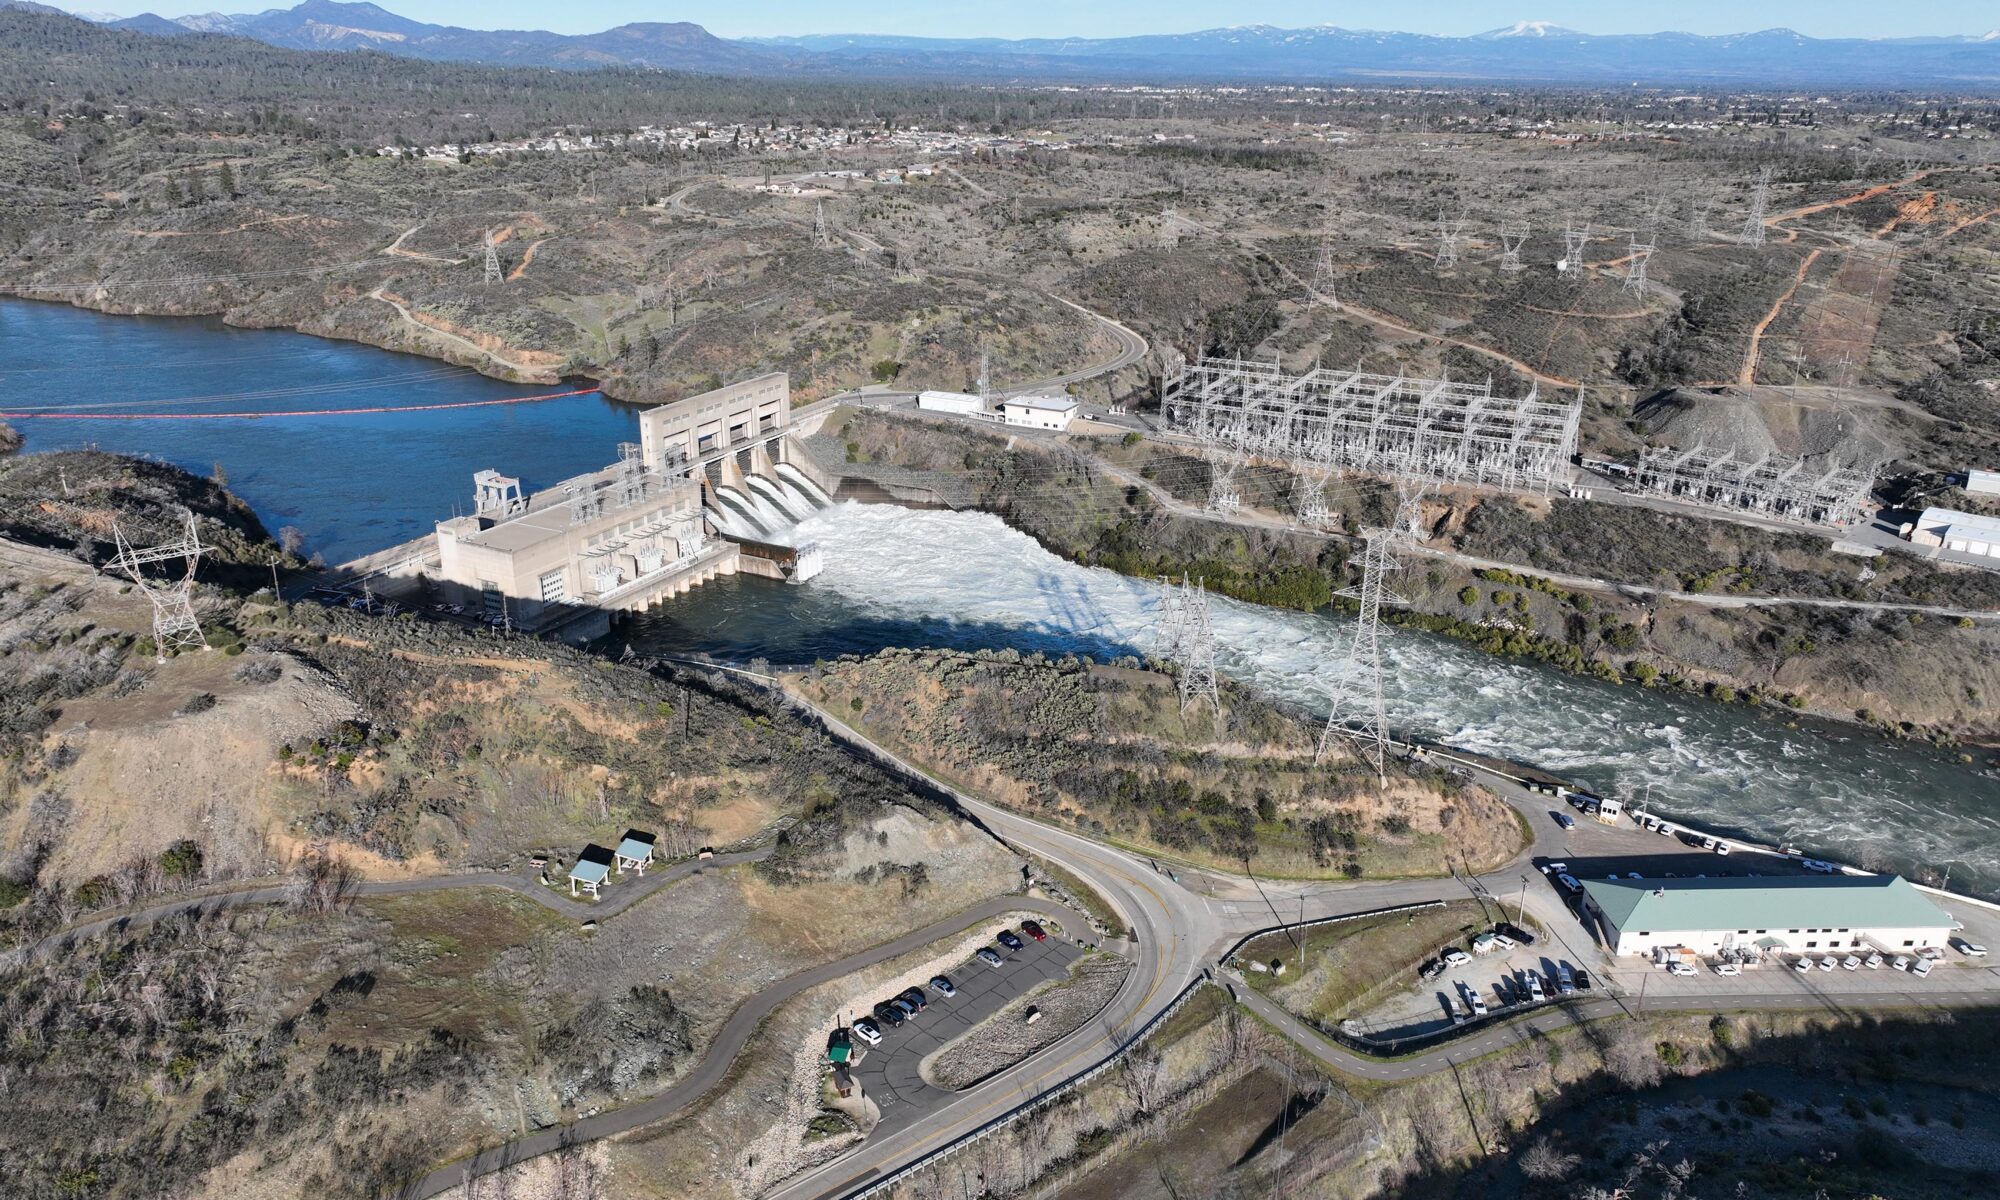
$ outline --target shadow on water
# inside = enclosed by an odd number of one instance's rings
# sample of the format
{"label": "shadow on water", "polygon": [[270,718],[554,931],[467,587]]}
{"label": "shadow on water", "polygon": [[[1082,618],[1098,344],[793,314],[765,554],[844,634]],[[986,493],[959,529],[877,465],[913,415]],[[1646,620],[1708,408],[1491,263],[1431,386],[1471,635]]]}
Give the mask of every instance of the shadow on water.
{"label": "shadow on water", "polygon": [[[888,648],[933,648],[959,650],[998,650],[1085,655],[1104,662],[1127,656],[1144,657],[1148,650],[1128,639],[1083,630],[960,620],[949,616],[903,617],[864,612],[830,592],[747,576],[716,579],[682,600],[638,616],[614,631],[608,641],[613,647],[628,643],[640,655],[704,654],[739,661],[759,656],[781,666],[803,665],[848,654],[868,655]],[[1073,608],[1081,623],[1108,626],[1101,615],[1092,623],[1086,606],[1058,585],[1053,593]]]}

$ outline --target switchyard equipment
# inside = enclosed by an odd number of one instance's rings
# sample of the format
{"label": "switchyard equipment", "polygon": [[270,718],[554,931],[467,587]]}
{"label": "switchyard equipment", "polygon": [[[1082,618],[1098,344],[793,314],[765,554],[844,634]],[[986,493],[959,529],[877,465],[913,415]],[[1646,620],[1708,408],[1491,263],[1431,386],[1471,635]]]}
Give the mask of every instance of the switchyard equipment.
{"label": "switchyard equipment", "polygon": [[1205,356],[1191,363],[1176,358],[1167,364],[1164,409],[1168,429],[1209,447],[1419,480],[1474,483],[1547,492],[1566,481],[1577,439],[1581,405],[1542,401],[1533,387],[1522,397],[1495,396],[1490,384],[1414,378],[1318,368],[1301,375],[1288,374],[1279,364]]}
{"label": "switchyard equipment", "polygon": [[1767,453],[1751,459],[1732,450],[1712,451],[1699,444],[1691,449],[1654,448],[1643,451],[1631,477],[1635,489],[1706,507],[1752,512],[1813,525],[1844,526],[1865,514],[1875,483],[1875,471],[1837,465],[1811,470],[1804,460]]}

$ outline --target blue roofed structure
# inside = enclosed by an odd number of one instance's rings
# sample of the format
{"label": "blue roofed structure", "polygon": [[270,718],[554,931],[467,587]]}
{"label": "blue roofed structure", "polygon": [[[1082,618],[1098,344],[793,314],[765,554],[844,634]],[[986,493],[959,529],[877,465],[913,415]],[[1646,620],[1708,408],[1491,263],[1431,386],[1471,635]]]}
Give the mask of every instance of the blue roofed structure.
{"label": "blue roofed structure", "polygon": [[657,835],[633,829],[626,831],[614,853],[616,869],[622,872],[631,868],[643,876],[645,868],[652,862]]}
{"label": "blue roofed structure", "polygon": [[578,894],[579,886],[594,897],[599,894],[599,890],[608,878],[613,864],[613,851],[591,843],[583,849],[568,876],[573,896]]}

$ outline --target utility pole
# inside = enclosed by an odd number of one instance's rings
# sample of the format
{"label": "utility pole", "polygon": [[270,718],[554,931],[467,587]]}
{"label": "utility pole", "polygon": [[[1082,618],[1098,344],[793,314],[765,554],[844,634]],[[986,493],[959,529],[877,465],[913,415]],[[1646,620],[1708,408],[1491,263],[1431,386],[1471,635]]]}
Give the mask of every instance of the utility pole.
{"label": "utility pole", "polygon": [[1648,264],[1654,249],[1654,234],[1649,231],[1647,241],[1643,244],[1638,241],[1635,233],[1629,244],[1629,256],[1627,262],[1627,270],[1622,286],[1624,291],[1643,298],[1648,288],[1647,271]]}
{"label": "utility pole", "polygon": [[483,284],[490,285],[501,283],[504,279],[493,231],[489,229],[484,234],[484,263]]}
{"label": "utility pole", "polygon": [[[1387,591],[1387,577],[1400,566],[1394,556],[1395,547],[1415,544],[1425,486],[1404,485],[1392,528],[1366,531],[1363,558],[1363,579],[1357,588],[1344,589],[1336,594],[1359,600],[1360,607],[1344,670],[1336,681],[1327,720],[1315,759],[1323,762],[1337,740],[1352,740],[1359,748],[1361,757],[1374,767],[1380,785],[1386,787],[1386,764],[1390,743],[1384,698],[1380,619],[1383,600],[1407,604],[1405,599]],[[1356,710],[1366,726],[1350,730],[1345,721]]]}
{"label": "utility pole", "polygon": [[1745,222],[1742,239],[1747,245],[1760,246],[1765,244],[1766,220],[1769,188],[1772,172],[1771,166],[1767,165],[1762,168],[1752,196],[1751,210]]}
{"label": "utility pole", "polygon": [[1322,238],[1315,263],[1314,273],[1305,297],[1306,307],[1325,306],[1335,312],[1341,311],[1337,295],[1331,241],[1331,235]]}
{"label": "utility pole", "polygon": [[[192,604],[192,592],[200,557],[204,550],[200,541],[195,517],[191,510],[184,510],[184,527],[180,537],[161,545],[144,549],[133,547],[115,521],[113,527],[116,554],[114,565],[128,576],[152,604],[155,651],[159,661],[165,661],[169,651],[190,647],[209,648]],[[185,563],[181,576],[163,581],[148,577],[142,569],[149,565],[177,561]]]}
{"label": "utility pole", "polygon": [[1440,269],[1454,269],[1458,261],[1458,246],[1468,222],[1464,217],[1448,218],[1441,213],[1438,222],[1439,245],[1433,264]]}
{"label": "utility pole", "polygon": [[1205,699],[1219,717],[1219,691],[1215,671],[1215,644],[1204,584],[1199,580],[1190,583],[1185,575],[1177,586],[1162,577],[1164,592],[1161,599],[1161,634],[1157,642],[1159,656],[1177,664],[1181,709],[1184,716],[1198,700]]}
{"label": "utility pole", "polygon": [[1504,272],[1517,272],[1523,269],[1520,252],[1531,231],[1530,226],[1524,221],[1516,220],[1503,225],[1499,234],[1502,245],[1502,256],[1499,269]]}
{"label": "utility pole", "polygon": [[823,201],[816,202],[815,216],[812,234],[812,243],[815,249],[828,250],[833,249],[833,240]]}
{"label": "utility pole", "polygon": [[1581,279],[1588,271],[1585,254],[1590,235],[1590,227],[1587,222],[1579,230],[1566,222],[1564,231],[1565,247],[1564,257],[1556,264],[1557,272]]}

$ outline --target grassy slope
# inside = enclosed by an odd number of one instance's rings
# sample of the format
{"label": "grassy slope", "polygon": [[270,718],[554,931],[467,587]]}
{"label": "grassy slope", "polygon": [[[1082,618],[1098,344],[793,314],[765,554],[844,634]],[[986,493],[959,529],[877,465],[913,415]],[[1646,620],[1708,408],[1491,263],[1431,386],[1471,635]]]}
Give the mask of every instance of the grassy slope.
{"label": "grassy slope", "polygon": [[1170,679],[1152,672],[1012,655],[888,651],[867,659],[843,658],[807,674],[797,686],[868,732],[957,784],[990,799],[1153,852],[1204,865],[1240,870],[1247,851],[1260,875],[1387,876],[1443,873],[1446,854],[1475,846],[1483,864],[1504,861],[1519,845],[1520,830],[1506,805],[1478,789],[1460,788],[1443,777],[1394,775],[1387,793],[1353,760],[1314,765],[1316,735],[1307,722],[1231,687],[1220,722],[1198,709],[1183,717]]}

